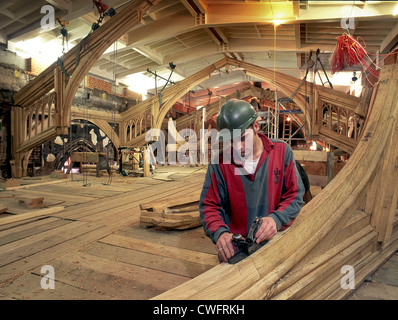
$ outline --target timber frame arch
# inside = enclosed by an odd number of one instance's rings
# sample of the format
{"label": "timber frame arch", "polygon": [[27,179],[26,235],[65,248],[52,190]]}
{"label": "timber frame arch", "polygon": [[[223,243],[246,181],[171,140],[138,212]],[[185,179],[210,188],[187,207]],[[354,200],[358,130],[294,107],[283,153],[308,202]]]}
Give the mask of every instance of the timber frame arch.
{"label": "timber frame arch", "polygon": [[[202,82],[214,72],[224,67],[233,66],[245,69],[247,73],[274,86],[279,90],[288,96],[292,96],[300,85],[301,80],[269,69],[226,57],[172,86],[167,88],[158,96],[154,96],[136,105],[134,109],[128,110],[122,113],[122,128],[126,129],[130,123],[134,122],[144,114],[150,111],[152,122],[151,128],[156,129],[161,129],[164,120],[167,113],[180,98]],[[311,101],[307,104],[305,99],[305,91],[301,87],[292,99],[304,113],[305,119],[305,125],[311,133],[312,124],[314,119],[312,115],[312,108],[307,108],[306,105],[310,105]],[[138,146],[145,144],[144,135],[139,136],[135,139],[124,140],[125,133],[121,138],[121,143],[124,144]],[[324,88],[314,83],[313,88],[319,91],[323,90]],[[359,102],[355,101],[355,106]]]}
{"label": "timber frame arch", "polygon": [[93,124],[98,127],[98,128],[104,132],[110,141],[114,146],[117,150],[120,146],[120,140],[118,135],[106,120],[89,118],[91,119],[84,119],[80,117],[73,117],[73,115],[71,120],[82,120],[87,121]]}
{"label": "timber frame arch", "polygon": [[[320,137],[349,153],[353,152],[358,142],[359,138],[351,139],[333,131],[331,128],[322,128],[322,113],[319,111],[324,103],[332,102],[341,108],[356,114],[361,114],[361,99],[357,97],[326,87],[311,83],[309,93],[307,91],[301,80],[288,75],[242,61],[226,57],[174,85],[165,89],[159,96],[154,96],[136,105],[134,109],[127,110],[121,114],[122,118],[122,128],[126,128],[128,123],[150,111],[151,115],[151,128],[156,129],[161,129],[164,120],[167,113],[178,100],[181,97],[202,82],[214,72],[224,67],[233,66],[244,69],[246,73],[270,84],[292,99],[304,113],[304,127],[314,140]],[[145,134],[140,136],[127,142],[123,140],[123,136],[121,136],[121,144],[129,146],[142,146],[149,142],[145,140]],[[361,115],[366,118],[366,113]]]}
{"label": "timber frame arch", "polygon": [[[38,145],[68,131],[71,122],[70,115],[73,99],[80,84],[89,71],[106,50],[116,41],[134,27],[139,24],[142,16],[152,6],[158,4],[161,0],[144,1],[146,0],[138,0],[129,3],[102,26],[82,40],[79,44],[70,50],[14,95],[14,103],[22,107],[12,111],[13,125],[11,135],[13,136],[12,151],[14,176],[19,177],[23,176],[25,167],[23,160],[26,156],[26,152]],[[34,137],[26,139],[22,133],[21,121],[34,103],[54,89],[56,95],[55,110],[52,126]]]}
{"label": "timber frame arch", "polygon": [[[173,91],[169,98],[159,109],[159,113],[157,119],[152,127],[160,130],[164,117],[178,99],[210,76],[212,72],[230,65],[232,66],[244,68],[248,74],[253,76],[274,86],[288,96],[291,96],[300,84],[300,80],[290,76],[277,72],[274,73],[272,70],[241,61],[230,58],[223,58],[217,62],[189,77],[172,87],[165,90]],[[304,113],[307,121],[307,126],[310,126],[312,120],[310,115],[310,111],[306,107],[305,98],[302,91],[300,92],[292,99]],[[165,96],[169,93],[165,91]],[[278,81],[274,80],[277,76]]]}

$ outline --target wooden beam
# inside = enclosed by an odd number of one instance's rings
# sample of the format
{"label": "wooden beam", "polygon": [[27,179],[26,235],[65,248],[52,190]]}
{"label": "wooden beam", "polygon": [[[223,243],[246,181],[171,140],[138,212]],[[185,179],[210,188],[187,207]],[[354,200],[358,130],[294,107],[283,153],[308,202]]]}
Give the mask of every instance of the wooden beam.
{"label": "wooden beam", "polygon": [[385,37],[380,45],[380,53],[387,53],[397,44],[398,40],[398,21],[393,28],[387,36]]}
{"label": "wooden beam", "polygon": [[53,207],[40,209],[30,212],[11,216],[0,219],[0,225],[4,225],[16,222],[21,221],[32,218],[59,212],[65,209],[63,208],[65,207],[61,207],[57,206],[59,207]]}
{"label": "wooden beam", "polygon": [[[197,28],[194,23],[194,20],[190,14],[180,12],[169,17],[158,20],[134,30],[127,32],[128,40],[126,44],[127,47],[135,46],[139,46],[147,44],[164,39],[171,38],[189,31],[195,30]],[[174,23],[170,23],[171,20]]]}

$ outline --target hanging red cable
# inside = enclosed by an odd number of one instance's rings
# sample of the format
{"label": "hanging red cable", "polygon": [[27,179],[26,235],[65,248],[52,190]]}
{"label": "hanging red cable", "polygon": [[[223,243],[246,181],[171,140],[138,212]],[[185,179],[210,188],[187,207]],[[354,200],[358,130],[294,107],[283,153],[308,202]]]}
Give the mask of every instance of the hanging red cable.
{"label": "hanging red cable", "polygon": [[[365,73],[367,72],[377,78],[379,77],[379,71],[375,68],[380,69],[380,66],[373,62],[366,49],[366,44],[364,40],[360,37],[357,39],[361,39],[365,46],[362,46],[356,38],[344,32],[340,37],[337,38],[337,44],[333,55],[332,66],[332,73],[344,70],[348,66],[350,67],[356,65],[360,66]],[[398,48],[393,51],[385,56],[379,63],[398,50]]]}

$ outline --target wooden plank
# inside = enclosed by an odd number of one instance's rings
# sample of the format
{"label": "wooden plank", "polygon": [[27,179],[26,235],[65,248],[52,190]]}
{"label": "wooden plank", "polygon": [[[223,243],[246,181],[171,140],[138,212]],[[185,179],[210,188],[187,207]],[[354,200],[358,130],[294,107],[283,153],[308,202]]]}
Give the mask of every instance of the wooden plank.
{"label": "wooden plank", "polygon": [[[356,263],[355,268],[355,273],[356,289],[360,283],[364,281],[369,274],[370,274],[386,261],[391,255],[395,253],[398,247],[398,232],[394,232],[392,237],[389,242],[381,247],[379,247],[369,256],[365,259]],[[338,287],[333,291],[329,289],[329,295],[324,299],[343,299],[352,293],[353,290],[342,290]]]}
{"label": "wooden plank", "polygon": [[181,284],[190,279],[184,276],[176,275],[150,268],[142,267],[115,259],[93,255],[85,252],[77,251],[66,255],[52,262],[56,273],[57,284],[59,282],[79,288],[87,292],[85,296],[86,299],[92,296],[92,292],[109,297],[113,299],[136,300],[148,299],[172,288],[177,284]]}
{"label": "wooden plank", "polygon": [[8,207],[4,205],[4,204],[0,202],[0,214],[7,211],[8,209]]}
{"label": "wooden plank", "polygon": [[201,225],[199,210],[199,200],[201,192],[201,188],[191,189],[193,191],[187,196],[175,197],[169,198],[159,201],[154,201],[140,204],[141,212],[140,221],[142,225],[153,226],[159,229],[180,229],[178,230],[193,228]]}
{"label": "wooden plank", "polygon": [[[42,289],[40,284],[43,276],[40,272],[40,268],[34,273],[28,273],[24,274],[7,284],[3,284],[0,293],[0,299],[9,300],[54,300],[110,300],[112,297],[103,294],[85,290],[79,288],[75,285],[70,285],[56,280],[54,290],[46,290]],[[56,268],[56,277],[59,270]]]}
{"label": "wooden plank", "polygon": [[297,150],[293,150],[293,153],[296,161],[306,161],[326,162],[327,162],[327,154],[329,153],[322,151],[315,151]]}
{"label": "wooden plank", "polygon": [[398,126],[394,121],[394,128],[390,138],[390,148],[387,149],[383,162],[381,174],[382,178],[380,181],[382,185],[374,186],[374,188],[379,191],[373,211],[371,223],[379,234],[378,241],[383,242],[388,242],[392,232],[392,225],[395,215],[396,206],[398,198],[398,188],[397,184],[398,172],[398,145],[397,141],[398,137]]}
{"label": "wooden plank", "polygon": [[166,191],[161,187],[151,187],[149,186],[138,191],[129,192],[100,202],[96,200],[96,203],[89,206],[82,206],[91,208],[88,210],[82,210],[82,207],[69,210],[65,210],[63,216],[66,217],[76,219],[86,219],[85,216],[90,221],[90,216],[103,215],[105,211],[117,207],[125,206],[125,208],[131,210],[134,208],[139,209],[138,202],[159,199],[163,197],[168,197],[172,194],[175,194],[176,190],[187,187],[190,188],[194,188],[199,187],[204,176],[202,176],[197,180],[193,179],[192,183],[187,183],[185,180],[176,182],[170,182]]}
{"label": "wooden plank", "polygon": [[100,242],[136,250],[161,256],[191,262],[212,266],[219,264],[219,262],[216,254],[210,254],[187,249],[175,247],[163,244],[160,244],[116,234],[112,234],[100,240]]}
{"label": "wooden plank", "polygon": [[0,245],[2,245],[16,241],[22,239],[33,236],[33,235],[38,234],[44,231],[50,230],[59,226],[70,223],[71,221],[61,219],[57,218],[49,217],[42,219],[38,220],[25,224],[14,227],[7,230],[3,230],[0,234]]}
{"label": "wooden plank", "polygon": [[149,241],[156,244],[171,246],[173,247],[211,254],[217,254],[214,245],[209,238],[205,236],[202,228],[196,228],[188,230],[156,230],[152,228],[143,228],[138,225],[140,224],[136,224],[131,227],[119,231],[118,235],[145,241]]}
{"label": "wooden plank", "polygon": [[[273,298],[278,300],[295,299],[301,299],[307,293],[312,295],[314,290],[319,291],[313,288],[320,287],[318,283],[322,283],[329,274],[335,274],[337,269],[340,277],[342,277],[340,270],[343,265],[348,264],[349,259],[354,255],[354,256],[359,252],[363,251],[365,255],[364,247],[369,247],[369,244],[374,243],[376,234],[373,232],[365,234],[366,235],[353,243],[343,250],[337,251],[335,247],[331,249],[332,253],[324,253],[330,257],[325,262],[306,274],[298,281],[291,281],[292,285],[282,292]],[[340,286],[340,282],[338,279],[337,282]],[[319,295],[313,295],[314,298]]]}
{"label": "wooden plank", "polygon": [[[111,221],[108,220],[93,224],[87,223],[82,223],[82,227],[72,233],[63,233],[64,239],[55,243],[53,238],[48,238],[48,245],[47,249],[38,251],[22,258],[24,262],[23,264],[18,260],[0,268],[0,283],[13,278],[20,273],[40,266],[60,256],[82,247],[119,229],[131,225],[138,220],[127,216],[124,214],[115,215]],[[0,250],[0,262],[3,254],[8,254]],[[62,234],[63,228],[58,228]],[[22,248],[27,250],[28,246]]]}
{"label": "wooden plank", "polygon": [[[370,255],[375,243],[375,238],[372,238],[368,244],[365,243],[360,250],[350,251],[347,250],[347,253],[342,253],[342,258],[336,257],[333,265],[329,266],[328,274],[323,276],[322,282],[317,286],[313,287],[313,290],[310,289],[306,291],[304,295],[300,297],[300,299],[311,300],[316,299],[321,300],[325,299],[328,294],[336,288],[339,287],[341,288],[341,279],[345,275],[341,273],[341,268],[345,265],[355,266],[355,262],[360,262],[366,259]],[[348,256],[352,253],[352,256],[347,258],[346,255]]]}
{"label": "wooden plank", "polygon": [[140,206],[141,210],[160,211],[165,210],[168,208],[172,208],[178,206],[189,205],[194,203],[198,203],[200,199],[201,188],[194,188],[196,189],[191,189],[188,195],[182,195],[170,197],[161,200],[141,203]]}
{"label": "wooden plank", "polygon": [[164,257],[132,249],[110,245],[103,243],[96,242],[91,245],[84,248],[80,251],[82,252],[101,257],[105,257],[109,259],[113,259],[138,266],[155,269],[156,270],[165,272],[176,275],[192,278],[212,268],[211,266]]}
{"label": "wooden plank", "polygon": [[[75,195],[67,194],[66,192],[62,192],[62,200],[65,201],[65,206],[69,206],[82,203],[85,203],[99,199],[99,197],[97,197],[95,193],[91,196],[82,195],[79,193],[78,195],[74,194]],[[60,193],[55,191],[54,192],[46,191],[42,190],[44,191],[29,189],[27,190],[16,190],[14,193],[17,198],[18,196],[23,194],[26,195],[30,196],[41,195],[45,192],[46,198],[48,200],[59,200],[60,198]]]}
{"label": "wooden plank", "polygon": [[[48,232],[45,236],[41,235],[42,240],[47,239],[48,248],[37,252],[30,252],[29,256],[26,256],[28,246],[19,246],[21,251],[17,250],[24,260],[24,264],[21,264],[16,261],[8,264],[1,268],[2,275],[0,277],[0,281],[7,279],[22,271],[36,266],[43,263],[43,261],[48,261],[55,258],[60,254],[64,254],[100,238],[110,233],[137,222],[138,220],[138,215],[131,214],[131,212],[124,210],[110,211],[111,219],[108,218],[108,215],[97,216],[95,220],[84,226],[75,232],[63,232],[64,228],[58,228],[60,233],[64,234],[63,242],[56,234],[55,241]],[[192,181],[201,181],[204,176],[200,177],[198,176]],[[176,188],[183,186],[185,181],[181,181],[181,184],[175,184]],[[159,196],[158,190],[155,190],[156,197]],[[199,187],[201,183],[195,182]],[[164,192],[159,194],[164,197]],[[170,193],[174,192],[171,189]],[[123,197],[127,196],[124,193]],[[92,205],[86,207],[92,207]],[[8,249],[3,247],[2,249]],[[9,256],[7,259],[10,260]]]}
{"label": "wooden plank", "polygon": [[369,227],[354,234],[337,245],[333,246],[328,250],[321,252],[313,252],[301,261],[290,271],[270,288],[266,296],[272,297],[275,299],[286,299],[292,297],[297,291],[310,284],[311,281],[316,281],[317,276],[314,276],[319,268],[324,268],[323,265],[338,255],[343,251],[356,243],[373,232],[373,229]]}
{"label": "wooden plank", "polygon": [[66,182],[63,180],[56,180],[52,181],[49,181],[37,183],[32,184],[28,184],[14,187],[11,187],[7,188],[7,191],[17,190],[25,188],[32,188],[45,185],[50,185],[55,184],[62,183]]}
{"label": "wooden plank", "polygon": [[42,251],[56,244],[61,243],[68,239],[80,234],[85,231],[86,232],[90,230],[92,226],[84,222],[75,221],[73,222],[53,229],[47,230],[36,235],[17,240],[13,242],[3,245],[0,250],[1,259],[0,262],[0,269],[5,266],[11,264],[11,263],[25,258]]}
{"label": "wooden plank", "polygon": [[57,207],[45,208],[36,210],[31,212],[7,217],[0,219],[0,225],[3,225],[8,224],[27,219],[34,218],[42,216],[60,212],[60,211],[64,210],[64,207],[59,206]]}
{"label": "wooden plank", "polygon": [[200,226],[201,224],[199,213],[199,211],[189,212],[191,213],[182,214],[174,213],[172,214],[148,212],[141,212],[140,223],[145,226],[154,227],[158,230],[161,229],[172,229],[183,230],[192,228]]}
{"label": "wooden plank", "polygon": [[19,204],[19,205],[30,208],[39,208],[43,207],[43,205],[44,197],[20,197],[18,198]]}
{"label": "wooden plank", "polygon": [[358,143],[356,140],[349,138],[334,131],[323,127],[322,126],[319,130],[319,134],[321,138],[321,140],[325,140],[326,142],[331,144],[351,154],[352,154]]}

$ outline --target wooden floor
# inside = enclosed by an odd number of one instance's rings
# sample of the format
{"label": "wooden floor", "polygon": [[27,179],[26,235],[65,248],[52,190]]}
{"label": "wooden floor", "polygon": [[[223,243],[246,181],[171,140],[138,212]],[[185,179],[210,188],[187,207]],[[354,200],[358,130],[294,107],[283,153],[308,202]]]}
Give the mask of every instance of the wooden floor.
{"label": "wooden floor", "polygon": [[[218,261],[214,246],[204,234],[201,227],[183,231],[162,231],[140,226],[139,219],[140,215],[139,204],[174,196],[202,186],[205,170],[198,168],[168,168],[158,170],[151,178],[114,177],[109,186],[107,177],[96,178],[88,176],[88,186],[83,186],[82,177],[77,175],[72,179],[51,179],[47,177],[20,180],[23,186],[0,192],[0,203],[8,207],[8,213],[0,214],[0,299],[91,299],[124,299],[148,299],[179,285],[217,265]],[[349,299],[398,299],[397,264],[396,255],[379,269],[382,275],[362,284]],[[42,290],[41,284],[44,274],[40,269],[47,264],[54,268],[55,289]],[[44,197],[44,204],[48,208],[32,209],[21,206],[18,200],[22,197]]]}
{"label": "wooden floor", "polygon": [[[205,171],[192,168],[170,174],[170,169],[162,177],[161,169],[156,179],[150,178],[129,178],[115,177],[110,185],[103,185],[109,179],[88,177],[89,186],[85,186],[79,177],[74,179],[33,181],[27,180],[21,181],[31,186],[0,192],[0,200],[13,214],[0,215],[0,299],[148,299],[191,279],[218,264],[218,260],[213,244],[204,234],[201,227],[183,231],[162,231],[140,226],[139,219],[140,213],[139,204],[180,194],[193,188],[201,188]],[[40,213],[40,211],[21,207],[17,201],[20,196],[44,196],[44,203],[50,206],[41,210],[50,210],[59,207],[59,211],[12,222],[15,218]],[[42,290],[41,285],[42,277],[46,274],[40,270],[45,264],[54,267],[55,289]],[[31,183],[39,183],[36,187]]]}

